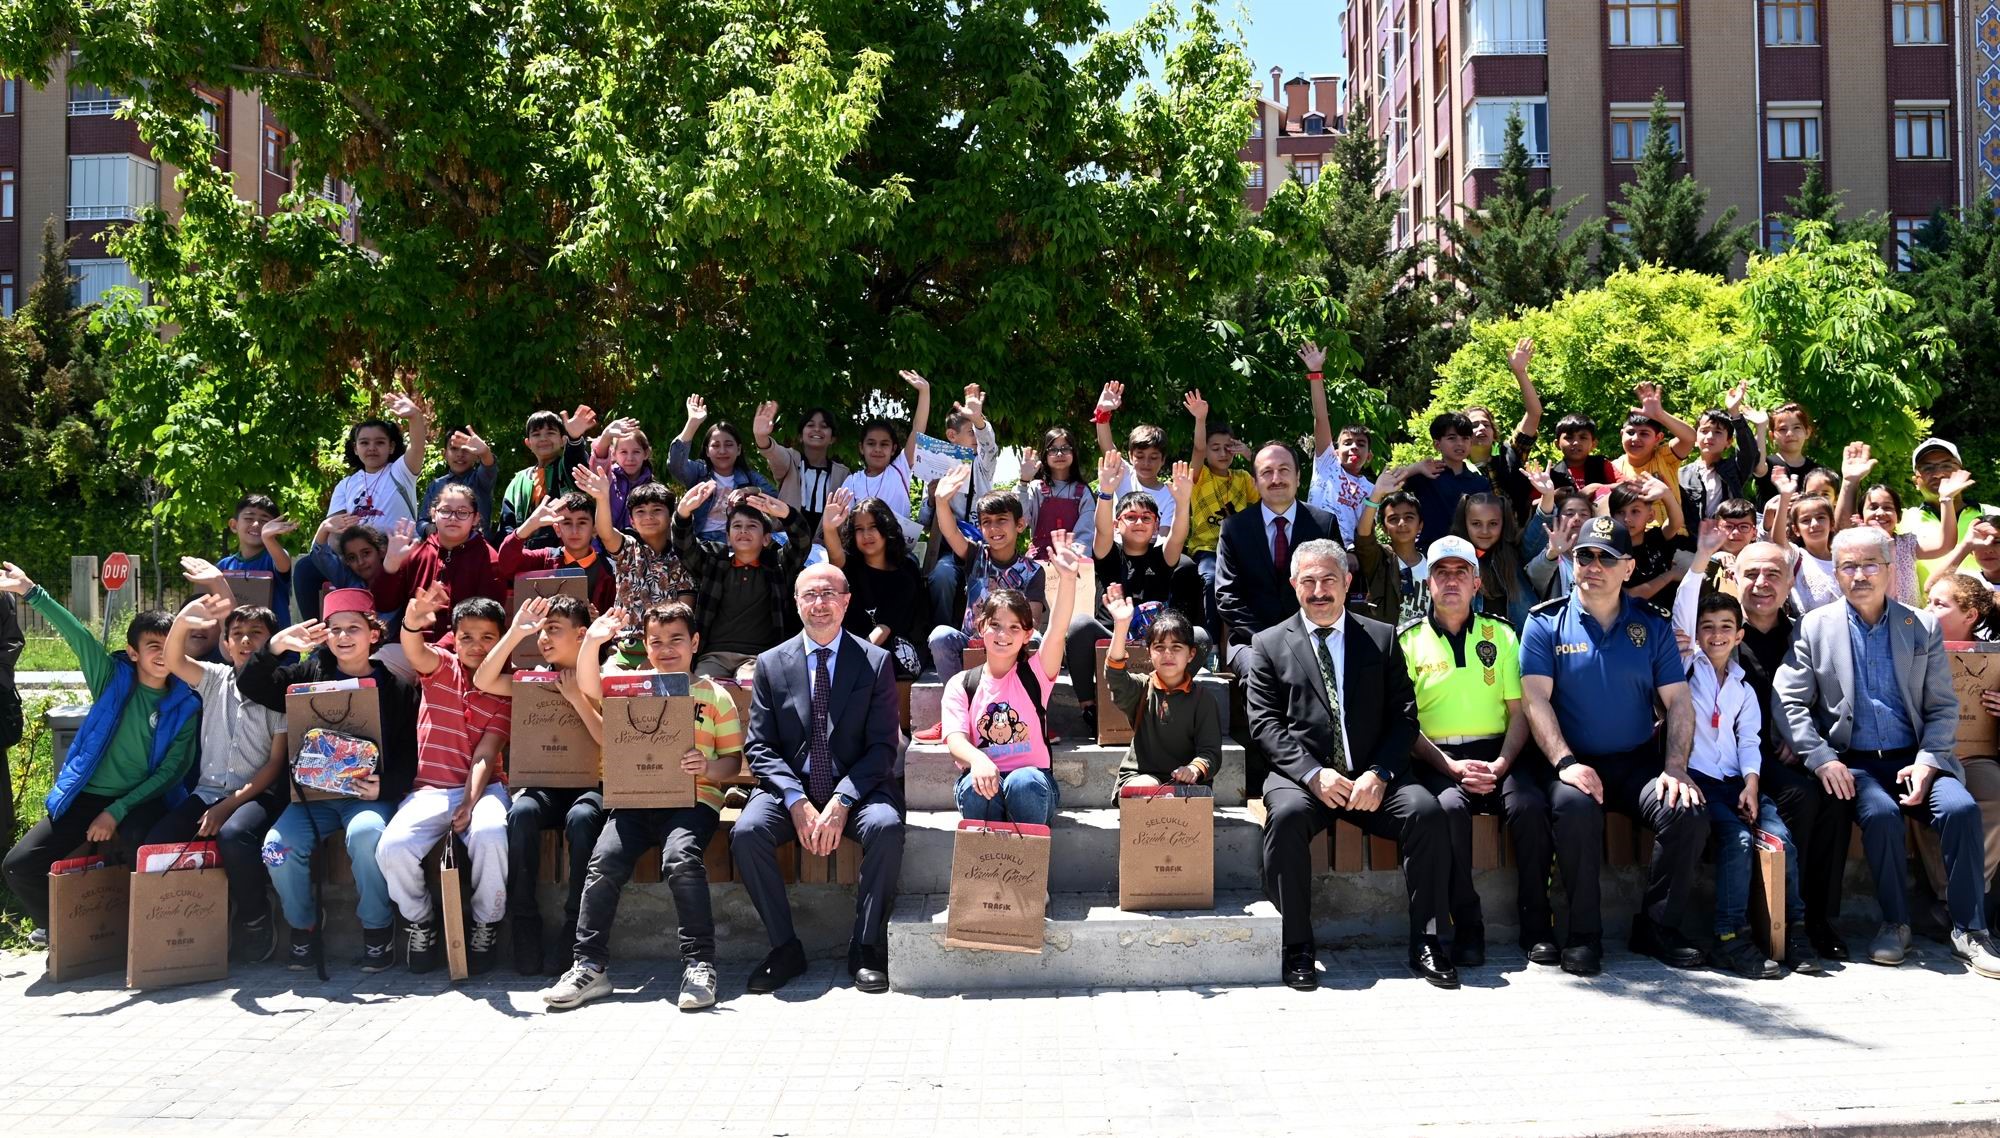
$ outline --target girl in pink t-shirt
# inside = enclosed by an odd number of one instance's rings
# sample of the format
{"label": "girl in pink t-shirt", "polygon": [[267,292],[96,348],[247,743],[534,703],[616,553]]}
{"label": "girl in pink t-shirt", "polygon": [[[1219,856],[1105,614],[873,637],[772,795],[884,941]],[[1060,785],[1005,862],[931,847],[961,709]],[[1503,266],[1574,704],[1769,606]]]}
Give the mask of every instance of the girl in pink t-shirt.
{"label": "girl in pink t-shirt", "polygon": [[[1044,712],[1060,671],[1064,640],[1050,635],[1031,656],[1027,651],[1035,631],[1030,603],[1020,591],[1003,589],[988,593],[978,605],[974,620],[988,652],[985,665],[947,679],[941,715],[948,750],[961,771],[955,793],[963,818],[1050,826],[1058,803],[1058,787],[1052,778]],[[1050,607],[1049,629],[1068,627],[1080,563],[1067,532],[1054,533],[1049,564],[1058,576],[1056,595]]]}

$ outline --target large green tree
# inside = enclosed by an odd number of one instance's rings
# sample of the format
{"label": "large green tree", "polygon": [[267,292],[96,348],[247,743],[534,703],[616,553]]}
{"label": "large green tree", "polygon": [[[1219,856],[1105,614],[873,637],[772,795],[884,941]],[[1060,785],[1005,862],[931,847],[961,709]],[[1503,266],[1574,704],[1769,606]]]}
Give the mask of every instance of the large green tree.
{"label": "large green tree", "polygon": [[1809,220],[1823,222],[1827,227],[1829,240],[1836,245],[1860,240],[1881,249],[1888,236],[1889,224],[1884,216],[1872,211],[1857,217],[1843,217],[1845,193],[1831,188],[1826,182],[1821,162],[1807,162],[1799,192],[1786,197],[1786,210],[1776,216],[1786,218],[1789,226],[1795,233],[1799,222]]}
{"label": "large green tree", "polygon": [[[414,371],[447,422],[470,420],[505,445],[529,408],[585,400],[672,433],[685,395],[702,390],[720,414],[742,418],[760,397],[858,418],[903,366],[925,371],[946,391],[978,381],[1003,432],[1022,436],[1048,422],[1082,423],[1102,379],[1126,379],[1132,414],[1163,418],[1183,388],[1225,381],[1236,353],[1207,315],[1265,268],[1273,231],[1247,222],[1239,150],[1251,116],[1249,64],[1207,4],[1158,4],[1128,31],[1105,31],[1099,0],[817,0],[480,4],[459,0],[14,0],[0,4],[0,70],[41,80],[60,51],[80,50],[75,77],[131,93],[142,137],[182,171],[183,217],[150,212],[114,246],[155,289],[152,307],[128,297],[104,321],[118,352],[121,438],[150,448],[181,509],[214,509],[242,486],[277,486],[309,498],[327,474],[300,466],[302,443],[329,444],[400,368]],[[302,191],[276,217],[258,217],[211,166],[192,87],[257,87],[289,130],[302,188],[340,178],[359,192],[361,245],[339,240],[339,208]]]}
{"label": "large green tree", "polygon": [[1608,248],[1629,264],[1653,264],[1715,275],[1727,275],[1737,257],[1748,252],[1755,244],[1756,224],[1735,225],[1738,210],[1733,206],[1724,209],[1712,224],[1706,221],[1709,190],[1684,169],[1682,151],[1675,142],[1663,94],[1656,94],[1649,118],[1648,134],[1635,168],[1633,181],[1621,185],[1621,200],[1611,203],[1610,210],[1628,227],[1624,233],[1613,234]]}
{"label": "large green tree", "polygon": [[1506,122],[1502,158],[1493,193],[1482,198],[1477,209],[1458,219],[1439,219],[1446,238],[1439,270],[1466,291],[1472,316],[1483,319],[1509,318],[1527,309],[1546,306],[1564,294],[1592,283],[1597,275],[1592,254],[1603,238],[1604,222],[1593,218],[1571,227],[1568,218],[1578,199],[1556,206],[1552,189],[1536,189],[1520,116],[1514,112]]}
{"label": "large green tree", "polygon": [[1958,443],[1981,485],[1976,496],[1987,501],[2000,500],[2000,436],[1994,428],[2000,417],[2000,291],[2000,214],[1989,201],[1968,206],[1963,217],[1947,213],[1928,225],[1911,252],[1912,270],[1898,282],[1917,302],[1906,319],[1913,326],[1939,325],[1952,349],[1938,372],[1940,394],[1932,408],[1935,432]]}

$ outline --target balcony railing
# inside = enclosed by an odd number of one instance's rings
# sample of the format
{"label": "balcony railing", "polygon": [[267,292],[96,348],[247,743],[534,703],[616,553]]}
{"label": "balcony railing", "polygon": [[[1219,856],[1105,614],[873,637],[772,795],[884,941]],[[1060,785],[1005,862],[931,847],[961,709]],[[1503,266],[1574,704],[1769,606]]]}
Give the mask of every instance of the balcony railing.
{"label": "balcony railing", "polygon": [[72,100],[67,103],[67,114],[73,117],[110,115],[116,112],[127,100],[123,98]]}
{"label": "balcony railing", "polygon": [[83,206],[69,206],[67,213],[67,220],[74,221],[119,220],[137,221],[137,207],[123,204]]}
{"label": "balcony railing", "polygon": [[[1475,151],[1470,156],[1469,169],[1499,169],[1503,163],[1504,153],[1499,151]],[[1534,168],[1547,168],[1550,164],[1549,152],[1545,151],[1530,151],[1528,155],[1530,166]]]}
{"label": "balcony railing", "polygon": [[1467,51],[1467,56],[1488,55],[1530,55],[1547,54],[1548,42],[1546,38],[1533,39],[1477,39],[1472,41]]}

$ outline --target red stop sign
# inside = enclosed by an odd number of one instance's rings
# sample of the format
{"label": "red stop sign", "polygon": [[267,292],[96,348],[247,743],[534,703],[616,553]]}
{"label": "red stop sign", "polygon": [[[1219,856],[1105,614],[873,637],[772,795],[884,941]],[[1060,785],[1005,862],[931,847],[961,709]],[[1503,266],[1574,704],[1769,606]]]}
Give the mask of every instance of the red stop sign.
{"label": "red stop sign", "polygon": [[127,554],[118,551],[107,556],[102,565],[101,572],[101,581],[107,591],[115,591],[127,586],[131,577],[131,564]]}

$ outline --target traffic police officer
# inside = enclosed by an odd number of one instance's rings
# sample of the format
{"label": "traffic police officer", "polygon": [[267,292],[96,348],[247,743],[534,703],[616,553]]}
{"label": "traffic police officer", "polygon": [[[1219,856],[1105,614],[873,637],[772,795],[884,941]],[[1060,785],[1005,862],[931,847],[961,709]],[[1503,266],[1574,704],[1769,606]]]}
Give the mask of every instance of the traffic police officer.
{"label": "traffic police officer", "polygon": [[1625,527],[1606,516],[1586,520],[1574,549],[1575,584],[1572,594],[1534,607],[1523,637],[1521,659],[1523,693],[1533,736],[1557,774],[1550,796],[1557,856],[1569,897],[1569,930],[1561,958],[1565,971],[1588,976],[1601,968],[1600,873],[1606,808],[1633,817],[1657,835],[1642,907],[1633,922],[1631,948],[1677,967],[1700,967],[1704,953],[1680,933],[1709,830],[1700,793],[1687,774],[1693,733],[1691,701],[1668,616],[1650,604],[1627,597],[1622,590],[1633,566]]}
{"label": "traffic police officer", "polygon": [[1530,746],[1526,715],[1522,711],[1518,636],[1505,618],[1471,611],[1479,581],[1478,552],[1466,538],[1444,537],[1430,545],[1426,561],[1432,613],[1402,626],[1399,639],[1416,694],[1420,734],[1414,753],[1423,761],[1414,770],[1445,811],[1453,848],[1451,951],[1455,965],[1472,968],[1484,964],[1484,927],[1480,901],[1472,880],[1471,820],[1474,813],[1505,815],[1516,854],[1520,942],[1532,962],[1551,965],[1559,963],[1547,887],[1554,853],[1547,792],[1553,777],[1545,761]]}

